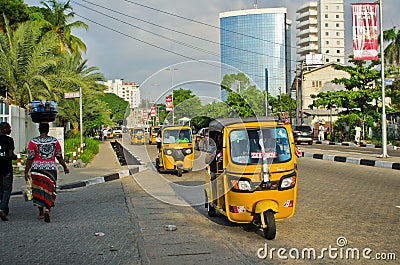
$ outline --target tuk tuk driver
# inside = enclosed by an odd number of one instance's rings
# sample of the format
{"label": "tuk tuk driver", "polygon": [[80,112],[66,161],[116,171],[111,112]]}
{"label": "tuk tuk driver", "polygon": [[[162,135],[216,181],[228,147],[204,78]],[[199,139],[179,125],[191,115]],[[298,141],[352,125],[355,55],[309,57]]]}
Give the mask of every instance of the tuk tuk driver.
{"label": "tuk tuk driver", "polygon": [[185,134],[182,130],[179,134],[179,138],[175,141],[178,143],[188,143],[189,141],[189,140],[186,136],[185,138]]}

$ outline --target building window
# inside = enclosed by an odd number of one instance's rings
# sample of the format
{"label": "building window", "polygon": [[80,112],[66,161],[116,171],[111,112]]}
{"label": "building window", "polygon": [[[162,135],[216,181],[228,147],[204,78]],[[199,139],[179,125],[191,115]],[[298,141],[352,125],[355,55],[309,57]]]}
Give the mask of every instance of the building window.
{"label": "building window", "polygon": [[341,60],[340,59],[336,59],[338,60],[336,61],[340,63]]}
{"label": "building window", "polygon": [[336,23],[336,27],[340,27],[340,24],[338,23]]}
{"label": "building window", "polygon": [[325,14],[325,18],[328,18],[328,14]]}
{"label": "building window", "polygon": [[340,53],[340,50],[335,51],[338,53]]}
{"label": "building window", "polygon": [[325,32],[325,36],[329,36],[329,32]]}
{"label": "building window", "polygon": [[329,45],[329,41],[326,41],[326,44]]}
{"label": "building window", "polygon": [[336,6],[336,10],[340,10],[340,6]]}
{"label": "building window", "polygon": [[340,45],[341,44],[340,41],[337,41],[337,45]]}
{"label": "building window", "polygon": [[339,15],[337,13],[336,18],[339,19]]}
{"label": "building window", "polygon": [[312,87],[314,88],[318,87],[322,87],[322,81],[312,81]]}
{"label": "building window", "polygon": [[329,54],[329,50],[326,50],[326,53]]}
{"label": "building window", "polygon": [[328,6],[326,4],[325,6],[325,10],[328,10]]}
{"label": "building window", "polygon": [[329,62],[329,58],[327,58],[326,60],[327,64]]}
{"label": "building window", "polygon": [[328,23],[325,23],[325,27],[328,27],[329,26]]}

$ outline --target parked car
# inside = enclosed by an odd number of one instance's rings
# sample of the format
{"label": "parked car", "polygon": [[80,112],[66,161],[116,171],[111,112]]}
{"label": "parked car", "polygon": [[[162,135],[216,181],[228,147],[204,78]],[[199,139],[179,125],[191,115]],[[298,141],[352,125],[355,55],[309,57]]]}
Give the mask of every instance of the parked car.
{"label": "parked car", "polygon": [[305,125],[292,125],[293,132],[294,136],[295,143],[298,144],[303,143],[301,142],[306,142],[310,145],[312,145],[313,141],[314,135],[313,129],[309,126]]}

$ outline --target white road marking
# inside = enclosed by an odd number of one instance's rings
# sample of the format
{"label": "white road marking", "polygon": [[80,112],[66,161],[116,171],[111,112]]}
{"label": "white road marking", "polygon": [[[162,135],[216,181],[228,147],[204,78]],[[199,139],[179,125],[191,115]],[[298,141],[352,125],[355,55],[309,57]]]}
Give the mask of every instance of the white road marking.
{"label": "white road marking", "polygon": [[398,208],[400,208],[400,206],[395,206]]}

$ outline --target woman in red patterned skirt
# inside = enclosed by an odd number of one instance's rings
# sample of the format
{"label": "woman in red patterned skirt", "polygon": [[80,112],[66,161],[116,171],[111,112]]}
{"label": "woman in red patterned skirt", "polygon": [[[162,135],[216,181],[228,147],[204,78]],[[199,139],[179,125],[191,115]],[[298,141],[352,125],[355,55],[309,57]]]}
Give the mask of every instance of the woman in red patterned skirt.
{"label": "woman in red patterned skirt", "polygon": [[39,128],[40,136],[32,138],[28,145],[28,154],[25,171],[25,178],[28,182],[29,176],[29,170],[31,171],[32,185],[33,204],[39,208],[39,219],[43,219],[47,222],[50,222],[50,208],[54,206],[56,195],[57,167],[56,158],[64,168],[65,175],[69,173],[69,170],[62,156],[61,146],[57,139],[51,136],[48,136],[49,128],[49,123],[40,123]]}

